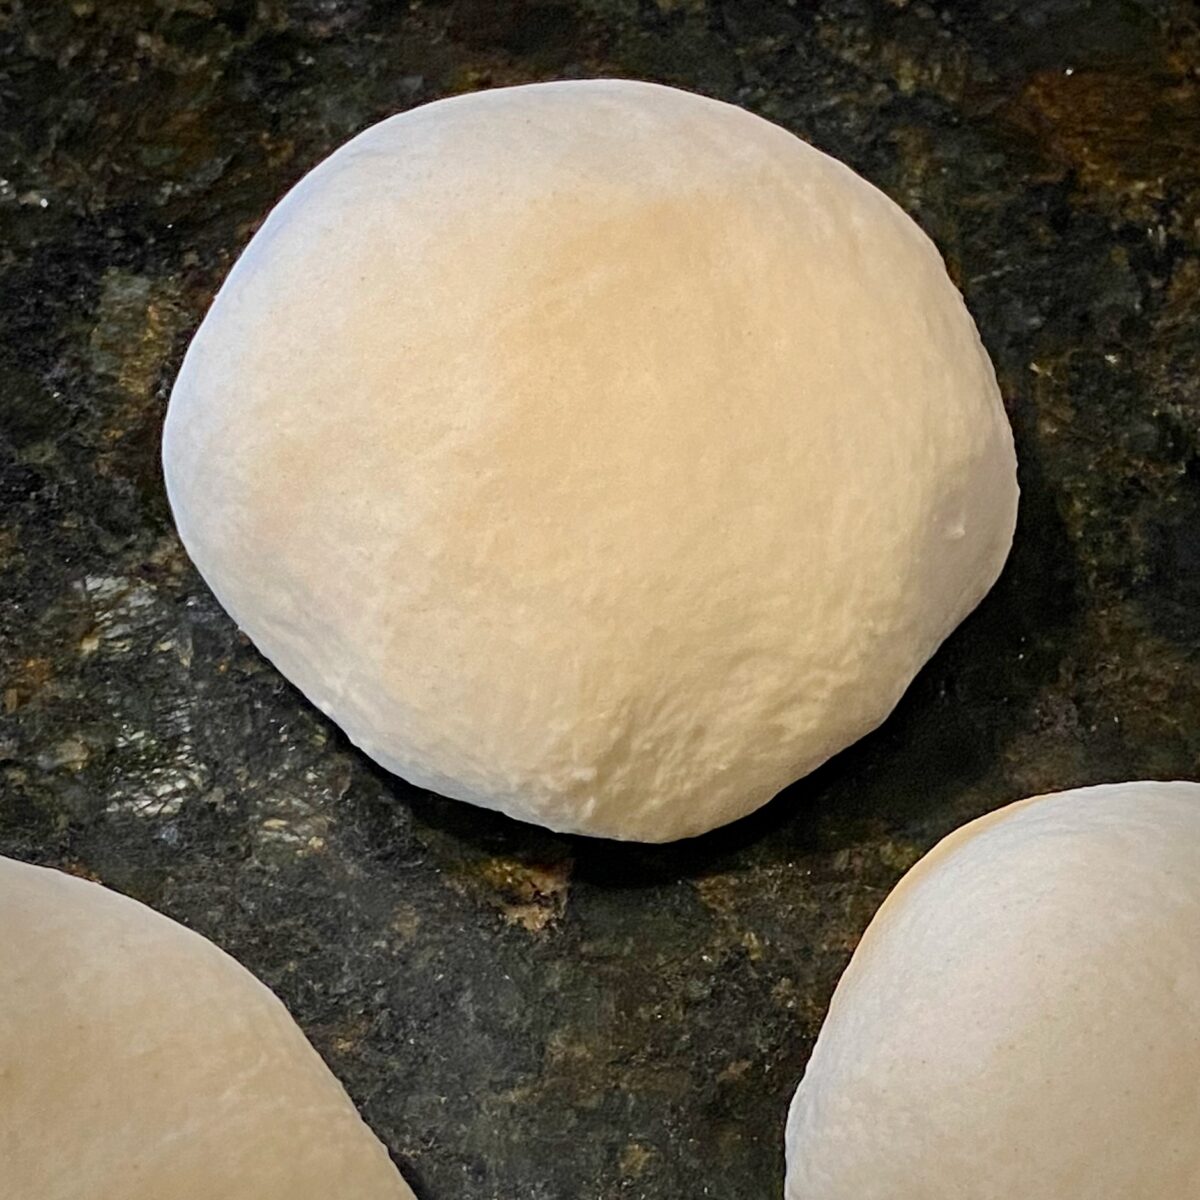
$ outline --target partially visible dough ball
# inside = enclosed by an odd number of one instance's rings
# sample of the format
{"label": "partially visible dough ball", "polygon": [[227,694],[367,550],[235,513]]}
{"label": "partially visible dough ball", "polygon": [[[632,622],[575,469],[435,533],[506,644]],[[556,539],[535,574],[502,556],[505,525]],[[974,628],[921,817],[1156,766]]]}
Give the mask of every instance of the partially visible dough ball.
{"label": "partially visible dough ball", "polygon": [[342,1088],[273,993],[213,944],[129,898],[68,875],[0,858],[0,1195],[10,1200],[410,1200],[412,1194]]}
{"label": "partially visible dough ball", "polygon": [[896,205],[850,170],[779,128],[735,107],[658,85],[606,80],[535,85],[454,97],[387,120],[361,134],[313,171],[275,209],[233,270],[191,346],[172,395],[163,444],[167,486],[183,542],[219,599],[267,656],[371,757],[415,784],[561,830],[656,842],[697,834],[743,815],[883,721],[924,661],[996,580],[1011,542],[1017,499],[1013,445],[988,356],[934,246]]}
{"label": "partially visible dough ball", "polygon": [[1184,1200],[1200,1196],[1200,785],[1140,782],[1071,791],[1027,800],[975,821],[949,836],[903,878],[870,925],[839,986],[789,1115],[787,1200]]}

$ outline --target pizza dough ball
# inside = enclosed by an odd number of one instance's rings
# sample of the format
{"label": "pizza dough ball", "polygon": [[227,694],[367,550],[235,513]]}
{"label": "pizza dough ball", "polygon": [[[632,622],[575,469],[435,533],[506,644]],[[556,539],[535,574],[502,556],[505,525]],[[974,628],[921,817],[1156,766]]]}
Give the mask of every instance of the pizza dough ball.
{"label": "pizza dough ball", "polygon": [[990,362],[934,247],[898,207],[844,166],[744,110],[659,85],[608,80],[533,85],[455,97],[389,119],[361,134],[314,170],[275,209],[233,270],[193,342],[172,395],[163,444],[167,485],[182,539],[216,596],[274,664],[374,759],[415,784],[561,830],[653,842],[697,834],[745,814],[884,720],[922,663],[995,581],[1011,542],[1017,498],[1013,446]]}
{"label": "pizza dough ball", "polygon": [[976,821],[950,835],[910,871],[882,905],[840,982],[787,1122],[787,1200],[1179,1200],[1200,1195],[1200,785],[1140,782],[1081,789],[1027,800]]}
{"label": "pizza dough ball", "polygon": [[413,1200],[411,1193],[345,1093],[275,995],[211,942],[127,897],[65,874],[0,858],[0,1193],[15,1200],[327,1200],[335,1196],[366,1200]]}

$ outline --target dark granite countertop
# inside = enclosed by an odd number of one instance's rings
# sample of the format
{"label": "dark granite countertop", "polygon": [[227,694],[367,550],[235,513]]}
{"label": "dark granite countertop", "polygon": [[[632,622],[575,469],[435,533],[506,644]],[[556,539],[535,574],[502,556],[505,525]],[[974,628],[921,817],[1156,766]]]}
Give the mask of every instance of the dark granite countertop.
{"label": "dark granite countertop", "polygon": [[[226,947],[281,994],[426,1200],[765,1198],[781,1194],[783,1117],[837,978],[869,916],[903,870],[952,826],[1024,794],[1100,781],[1200,775],[1200,25],[1191,3],[1061,0],[953,4],[864,0],[0,0],[0,851],[102,880],[155,906]],[[653,849],[559,837],[413,790],[375,768],[261,659],[203,588],[172,531],[156,455],[167,394],[187,341],[221,279],[275,198],[354,131],[392,112],[452,92],[529,80],[593,75],[638,76],[681,85],[750,107],[845,160],[908,208],[943,250],[995,361],[1017,438],[1024,498],[1016,548],[1000,585],[926,668],[887,725],[745,822],[689,843]]]}

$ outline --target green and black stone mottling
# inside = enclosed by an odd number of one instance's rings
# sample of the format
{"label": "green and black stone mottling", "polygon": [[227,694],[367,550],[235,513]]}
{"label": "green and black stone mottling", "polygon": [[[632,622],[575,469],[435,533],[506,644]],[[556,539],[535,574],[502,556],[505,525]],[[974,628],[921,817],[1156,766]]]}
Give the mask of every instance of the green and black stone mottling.
{"label": "green and black stone mottling", "polygon": [[[1112,0],[932,4],[909,0],[529,0],[0,0],[0,850],[65,868],[139,897],[225,946],[281,994],[426,1200],[763,1198],[780,1194],[783,1118],[837,977],[871,913],[902,871],[941,835],[968,818],[1029,793],[1127,777],[1200,775],[1200,25],[1193,5]],[[591,74],[644,77],[685,86],[754,109],[847,161],[908,208],[941,247],[992,352],[1016,433],[1024,498],[1017,545],[1002,582],[924,671],[887,725],[746,822],[687,844],[643,849],[559,837],[412,790],[374,767],[265,663],[211,599],[180,549],[164,499],[156,452],[167,393],[189,336],[240,248],[284,189],[345,138],[387,114],[455,91]]]}

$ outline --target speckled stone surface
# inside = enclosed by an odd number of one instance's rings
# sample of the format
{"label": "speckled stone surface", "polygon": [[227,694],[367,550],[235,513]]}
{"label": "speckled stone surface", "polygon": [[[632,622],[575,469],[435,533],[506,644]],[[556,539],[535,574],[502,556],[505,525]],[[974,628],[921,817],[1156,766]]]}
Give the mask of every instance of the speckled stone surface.
{"label": "speckled stone surface", "polygon": [[[1200,27],[1192,4],[1065,0],[955,4],[722,0],[413,0],[0,0],[0,852],[103,879],[215,939],[278,990],[426,1200],[762,1198],[781,1193],[783,1116],[838,975],[875,906],[915,857],[961,821],[1031,792],[1134,777],[1200,775]],[[188,338],[235,256],[281,192],[343,139],[390,112],[461,90],[539,79],[616,74],[663,80],[746,105],[844,159],[906,206],[944,251],[996,363],[1021,455],[1022,515],[1015,552],[1000,585],[923,672],[888,725],[743,823],[687,844],[645,849],[555,836],[413,790],[373,767],[259,657],[207,594],[174,538],[156,457],[165,399]]]}

